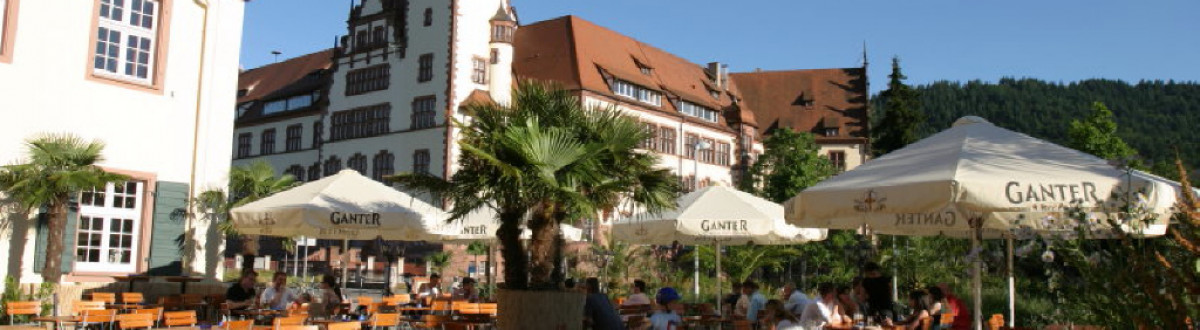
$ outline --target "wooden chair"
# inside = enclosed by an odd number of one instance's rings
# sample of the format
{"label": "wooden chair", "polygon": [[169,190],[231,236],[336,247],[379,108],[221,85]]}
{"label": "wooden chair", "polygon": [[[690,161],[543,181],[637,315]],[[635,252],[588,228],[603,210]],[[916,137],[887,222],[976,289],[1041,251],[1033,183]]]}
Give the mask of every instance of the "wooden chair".
{"label": "wooden chair", "polygon": [[163,314],[164,318],[162,324],[163,326],[168,327],[184,326],[193,327],[197,322],[197,316],[195,311],[190,310],[188,311],[182,311],[166,312]]}
{"label": "wooden chair", "polygon": [[391,328],[393,327],[398,328],[400,324],[400,313],[378,313],[371,316],[370,320],[368,321],[367,326],[374,330],[381,328]]}
{"label": "wooden chair", "polygon": [[314,325],[293,325],[289,326],[284,326],[278,327],[275,329],[280,330],[319,330],[319,327]]}
{"label": "wooden chair", "polygon": [[15,320],[15,316],[22,315],[27,315],[31,317],[35,317],[41,315],[41,302],[37,301],[11,301],[6,303],[5,313],[9,318],[10,325],[13,325]]}
{"label": "wooden chair", "polygon": [[[360,330],[362,325],[361,323],[357,322],[340,322],[336,323],[331,323],[327,325],[327,330]],[[227,329],[230,330],[236,330],[234,329]]]}
{"label": "wooden chair", "polygon": [[945,328],[948,329],[950,324],[951,325],[952,325],[956,316],[958,316],[953,311],[949,312],[946,312],[941,315],[940,324],[944,326],[941,328]]}
{"label": "wooden chair", "polygon": [[94,292],[90,294],[91,296],[91,301],[101,301],[107,304],[116,304],[116,294],[108,292]]}
{"label": "wooden chair", "polygon": [[432,301],[431,306],[431,312],[436,314],[443,313],[448,313],[451,309],[451,301],[438,299]]}
{"label": "wooden chair", "polygon": [[273,324],[274,328],[278,330],[286,326],[298,326],[303,325],[307,319],[307,315],[291,315],[293,316],[279,317],[275,318]]}
{"label": "wooden chair", "polygon": [[90,309],[88,310],[84,310],[79,313],[80,318],[77,326],[85,328],[92,325],[97,325],[103,328],[110,325],[116,321],[117,310],[113,309]]}
{"label": "wooden chair", "polygon": [[105,310],[105,302],[101,301],[77,301],[74,305],[74,310],[78,316],[84,311],[91,310]]}
{"label": "wooden chair", "polygon": [[455,304],[453,307],[455,314],[480,314],[480,304],[476,303],[467,303],[463,303]]}
{"label": "wooden chair", "polygon": [[411,295],[405,294],[402,294],[398,295],[394,295],[393,298],[395,298],[398,305],[407,304],[411,303],[412,299]]}
{"label": "wooden chair", "polygon": [[153,321],[156,325],[160,322],[163,316],[163,307],[156,307],[154,308],[150,308],[134,309],[132,314],[141,314],[150,315]]}
{"label": "wooden chair", "polygon": [[116,317],[118,328],[122,330],[129,329],[151,329],[155,324],[155,320],[151,314],[135,313],[131,314],[121,314]]}
{"label": "wooden chair", "polygon": [[250,320],[226,321],[225,324],[226,330],[252,330],[254,320],[250,319]]}
{"label": "wooden chair", "polygon": [[479,314],[486,314],[494,316],[498,314],[498,303],[479,303]]}
{"label": "wooden chair", "polygon": [[368,306],[375,302],[373,300],[371,297],[362,296],[360,296],[356,298],[356,305],[361,306]]}
{"label": "wooden chair", "polygon": [[421,329],[440,329],[444,327],[447,323],[452,321],[452,318],[448,315],[423,315],[421,319],[417,324],[413,325],[414,328]]}

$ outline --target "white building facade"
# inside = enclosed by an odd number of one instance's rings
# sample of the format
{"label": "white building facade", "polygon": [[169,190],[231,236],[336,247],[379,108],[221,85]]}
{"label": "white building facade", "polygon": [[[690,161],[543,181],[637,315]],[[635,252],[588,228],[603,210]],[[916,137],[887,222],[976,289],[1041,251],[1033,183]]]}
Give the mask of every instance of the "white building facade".
{"label": "white building facade", "polygon": [[[244,0],[83,0],[68,4],[52,1],[24,0],[0,0],[0,110],[8,120],[0,121],[0,162],[19,163],[26,157],[25,140],[42,133],[69,133],[106,143],[102,168],[131,177],[130,181],[79,194],[75,198],[64,243],[63,282],[112,282],[112,276],[143,272],[155,275],[199,274],[210,278],[220,278],[219,252],[223,242],[208,221],[193,220],[187,211],[189,196],[209,188],[223,188],[227,182],[233,115],[229,110],[235,103]],[[5,224],[0,236],[9,248],[0,249],[0,259],[8,261],[0,273],[26,283],[40,282],[46,236],[45,220],[7,204],[0,216]]]}

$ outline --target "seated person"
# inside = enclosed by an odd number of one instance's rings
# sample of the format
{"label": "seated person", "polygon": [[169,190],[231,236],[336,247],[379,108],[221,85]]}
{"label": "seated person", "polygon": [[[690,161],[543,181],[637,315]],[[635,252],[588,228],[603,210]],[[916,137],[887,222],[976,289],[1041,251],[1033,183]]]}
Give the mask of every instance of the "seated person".
{"label": "seated person", "polygon": [[255,288],[256,280],[256,273],[252,271],[248,271],[243,273],[238,282],[232,285],[226,292],[226,304],[230,310],[245,310],[253,307],[256,294]]}
{"label": "seated person", "polygon": [[440,288],[440,274],[434,273],[429,276],[429,282],[423,283],[417,288],[417,298],[423,300],[431,300],[435,298],[438,298],[441,293]]}
{"label": "seated person", "polygon": [[290,303],[298,300],[297,294],[286,286],[287,276],[285,272],[277,272],[273,275],[272,282],[272,286],[265,289],[261,296],[260,303],[268,308],[276,310],[285,310]]}
{"label": "seated person", "polygon": [[795,315],[791,313],[783,301],[776,299],[772,299],[767,302],[763,311],[764,317],[760,319],[760,327],[763,329],[786,330],[801,330],[802,328],[799,321]]}
{"label": "seated person", "polygon": [[668,287],[664,287],[659,290],[656,296],[657,308],[653,314],[649,317],[649,325],[652,330],[663,330],[678,329],[684,326],[682,318],[675,310],[680,309],[679,302],[681,298],[675,289]]}
{"label": "seated person", "polygon": [[623,306],[640,305],[650,305],[651,301],[645,293],[646,289],[646,283],[641,280],[634,280],[632,288],[632,294],[627,297],[622,303]]}
{"label": "seated person", "polygon": [[475,286],[475,279],[467,277],[461,281],[461,286],[452,293],[452,299],[457,300],[466,300],[472,303],[478,302],[479,299],[478,290]]}
{"label": "seated person", "polygon": [[585,328],[600,330],[619,330],[624,328],[624,324],[618,315],[608,296],[600,291],[599,279],[593,277],[585,280],[585,288],[587,292],[584,309],[584,322]]}
{"label": "seated person", "polygon": [[908,303],[912,313],[903,320],[899,322],[894,322],[890,319],[885,319],[883,323],[886,326],[910,330],[921,329],[921,320],[929,321],[931,317],[929,310],[932,304],[930,296],[925,290],[917,290],[910,293]]}
{"label": "seated person", "polygon": [[837,293],[835,287],[830,283],[823,283],[818,286],[818,298],[807,305],[800,319],[801,324],[814,324],[822,327],[831,326],[841,326],[851,324],[851,320],[843,314],[837,300]]}

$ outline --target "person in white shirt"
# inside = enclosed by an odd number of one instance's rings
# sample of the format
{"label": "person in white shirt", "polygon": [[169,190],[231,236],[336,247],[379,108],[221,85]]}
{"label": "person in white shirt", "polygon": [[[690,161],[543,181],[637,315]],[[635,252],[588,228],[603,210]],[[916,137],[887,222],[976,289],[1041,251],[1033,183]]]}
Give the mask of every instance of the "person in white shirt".
{"label": "person in white shirt", "polygon": [[298,301],[298,294],[286,287],[287,275],[283,272],[277,272],[273,275],[272,282],[272,286],[265,289],[261,295],[260,304],[270,309],[279,310],[285,310],[289,304]]}
{"label": "person in white shirt", "polygon": [[437,298],[440,294],[440,275],[436,273],[432,273],[429,278],[429,282],[423,283],[418,287],[417,294],[418,298]]}
{"label": "person in white shirt", "polygon": [[845,325],[850,322],[849,318],[845,317],[841,311],[836,298],[836,290],[832,283],[823,283],[818,286],[818,291],[819,297],[806,306],[800,318],[801,325],[808,326],[816,326],[820,327]]}
{"label": "person in white shirt", "polygon": [[782,290],[782,298],[784,301],[784,308],[794,315],[802,315],[804,308],[811,302],[808,296],[802,292],[796,289],[794,283],[786,283]]}
{"label": "person in white shirt", "polygon": [[646,283],[641,280],[634,280],[632,290],[633,293],[624,300],[621,305],[623,306],[640,305],[650,305],[651,301],[645,293],[646,289]]}
{"label": "person in white shirt", "polygon": [[684,324],[680,315],[675,313],[676,306],[681,298],[675,289],[668,287],[664,287],[659,290],[656,296],[656,300],[660,308],[653,313],[649,319],[650,329],[655,330],[665,330],[680,329]]}

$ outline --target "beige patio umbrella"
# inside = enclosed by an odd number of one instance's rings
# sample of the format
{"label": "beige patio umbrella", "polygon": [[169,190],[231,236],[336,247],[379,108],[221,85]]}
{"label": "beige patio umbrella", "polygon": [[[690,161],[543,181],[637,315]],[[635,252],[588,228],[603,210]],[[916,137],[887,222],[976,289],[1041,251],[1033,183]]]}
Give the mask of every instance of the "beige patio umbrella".
{"label": "beige patio umbrella", "polygon": [[[348,240],[367,240],[381,237],[386,240],[417,241],[438,241],[444,237],[443,233],[437,231],[439,223],[448,217],[447,213],[436,207],[386,185],[366,177],[353,170],[342,170],[337,174],[290,189],[233,209],[230,220],[237,231],[242,234],[288,237],[306,236],[310,238],[343,240],[343,262],[348,264]],[[347,270],[343,267],[343,286],[347,278]]]}
{"label": "beige patio umbrella", "polygon": [[[644,213],[615,221],[612,229],[614,239],[631,243],[666,245],[675,243],[695,245],[704,244],[714,244],[718,251],[722,245],[756,244],[771,245],[782,245],[797,244],[825,239],[827,230],[802,228],[786,224],[783,219],[784,208],[778,204],[726,186],[713,185],[682,196],[676,208],[656,214]],[[716,263],[718,274],[717,308],[720,309],[720,285],[721,254],[716,252]]]}
{"label": "beige patio umbrella", "polygon": [[[1065,212],[1072,207],[1081,207],[1094,221],[1093,232],[1102,233],[1104,219],[1118,219],[1127,233],[1146,236],[1162,235],[1165,231],[1178,191],[1163,180],[1118,168],[1103,159],[998,127],[978,117],[963,117],[953,127],[810,187],[785,204],[788,222],[801,227],[840,229],[868,228],[875,233],[895,235],[942,235],[971,238],[973,251],[978,251],[980,240],[986,238],[1009,238],[1010,265],[1012,232],[1019,229],[1045,235],[1069,235],[1075,232],[1074,222],[1066,220]],[[1114,197],[1128,199],[1157,213],[1148,223],[1121,220]],[[975,325],[981,328],[979,262],[974,267]],[[1010,300],[1010,325],[1013,320]],[[1013,289],[1010,273],[1010,296]]]}

